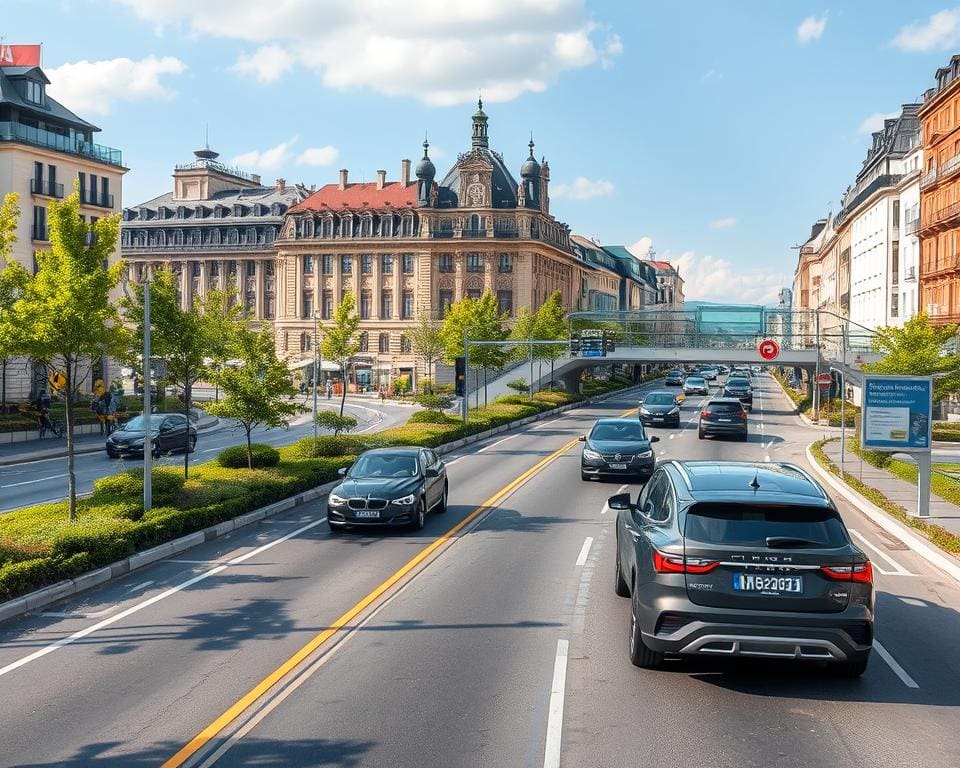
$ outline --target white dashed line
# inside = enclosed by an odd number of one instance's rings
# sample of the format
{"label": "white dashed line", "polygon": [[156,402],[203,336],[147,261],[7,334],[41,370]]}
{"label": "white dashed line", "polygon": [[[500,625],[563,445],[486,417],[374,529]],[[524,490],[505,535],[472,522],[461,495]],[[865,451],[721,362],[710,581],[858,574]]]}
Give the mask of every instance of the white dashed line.
{"label": "white dashed line", "polygon": [[519,436],[518,434],[514,434],[497,441],[478,450],[477,453],[481,453],[491,448],[493,448],[507,441]]}
{"label": "white dashed line", "polygon": [[591,547],[594,541],[593,537],[586,537],[576,561],[575,565],[579,567],[585,564]]}
{"label": "white dashed line", "polygon": [[919,685],[916,682],[881,644],[878,640],[874,639],[873,643],[873,647],[890,668],[908,688],[918,689]]}
{"label": "white dashed line", "polygon": [[874,562],[874,565],[882,575],[890,575],[915,576],[886,553],[872,543],[862,534],[858,531],[853,529],[848,529],[851,534],[855,536],[858,540],[886,562],[893,570],[889,571],[882,568]]}
{"label": "white dashed line", "polygon": [[557,646],[549,707],[544,760],[543,764],[544,768],[559,768],[560,762],[562,728],[566,672],[569,642],[562,638],[557,640]]}

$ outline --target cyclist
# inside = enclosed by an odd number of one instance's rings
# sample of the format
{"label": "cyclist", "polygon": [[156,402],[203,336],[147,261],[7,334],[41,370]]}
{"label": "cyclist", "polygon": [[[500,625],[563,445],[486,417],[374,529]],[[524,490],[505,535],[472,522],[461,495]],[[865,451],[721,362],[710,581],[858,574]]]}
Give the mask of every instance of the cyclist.
{"label": "cyclist", "polygon": [[49,416],[51,401],[50,395],[45,391],[41,391],[35,402],[38,413],[37,417],[39,436],[42,440],[47,430],[56,433],[56,429],[51,421]]}

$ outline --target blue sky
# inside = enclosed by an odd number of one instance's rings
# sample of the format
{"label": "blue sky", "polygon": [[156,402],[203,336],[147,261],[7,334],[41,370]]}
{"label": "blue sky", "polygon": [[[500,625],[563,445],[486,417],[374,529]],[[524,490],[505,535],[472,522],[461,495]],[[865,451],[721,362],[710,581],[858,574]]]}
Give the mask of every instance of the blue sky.
{"label": "blue sky", "polygon": [[351,180],[373,180],[379,167],[396,179],[402,157],[417,159],[426,130],[441,174],[469,144],[470,118],[478,88],[483,90],[492,144],[518,170],[531,130],[552,171],[552,211],[577,232],[611,244],[653,243],[658,257],[679,262],[691,298],[770,301],[792,275],[797,244],[852,181],[870,141],[869,127],[930,87],[934,71],[960,49],[960,7],[938,2],[688,2],[684,4],[584,0],[314,0],[5,0],[0,33],[8,43],[42,41],[52,94],[103,129],[100,142],[122,149],[130,171],[124,182],[124,205],[136,204],[168,190],[173,164],[190,160],[209,122],[210,146],[270,181],[278,177],[319,185],[335,180],[339,167],[350,168]]}

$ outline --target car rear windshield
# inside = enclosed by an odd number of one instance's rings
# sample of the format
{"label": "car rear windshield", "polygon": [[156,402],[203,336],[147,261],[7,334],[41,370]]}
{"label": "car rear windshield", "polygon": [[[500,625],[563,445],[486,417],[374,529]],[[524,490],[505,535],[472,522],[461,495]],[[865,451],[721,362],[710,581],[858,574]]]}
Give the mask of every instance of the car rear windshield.
{"label": "car rear windshield", "polygon": [[739,386],[746,387],[750,386],[749,381],[745,378],[739,377],[735,377],[731,376],[727,382],[727,386]]}
{"label": "car rear windshield", "polygon": [[649,394],[643,401],[645,405],[666,405],[675,404],[675,397],[668,393]]}
{"label": "car rear windshield", "polygon": [[698,542],[749,547],[766,547],[768,537],[799,540],[796,547],[837,548],[847,545],[849,541],[843,523],[834,510],[805,506],[700,503],[688,510],[685,526],[685,538]]}
{"label": "car rear windshield", "polygon": [[630,421],[607,423],[599,423],[595,425],[591,433],[590,437],[595,440],[642,440],[646,439],[645,431],[638,421]]}
{"label": "car rear windshield", "polygon": [[708,405],[708,409],[713,412],[739,412],[743,410],[742,406],[739,402],[735,403],[717,402],[713,402]]}

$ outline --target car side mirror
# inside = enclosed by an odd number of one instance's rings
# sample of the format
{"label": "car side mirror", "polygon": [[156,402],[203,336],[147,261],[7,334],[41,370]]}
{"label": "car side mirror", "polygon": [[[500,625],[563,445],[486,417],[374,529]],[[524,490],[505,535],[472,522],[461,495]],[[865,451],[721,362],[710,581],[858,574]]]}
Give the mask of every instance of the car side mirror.
{"label": "car side mirror", "polygon": [[612,510],[629,510],[633,508],[630,493],[622,493],[609,497],[607,504],[608,508]]}
{"label": "car side mirror", "polygon": [[660,437],[654,435],[650,437],[650,443],[660,442]]}
{"label": "car side mirror", "polygon": [[586,440],[586,436],[584,435],[582,435],[578,437],[578,441],[581,442],[585,442]]}
{"label": "car side mirror", "polygon": [[345,477],[348,468],[346,467],[340,467],[342,468],[338,468],[337,473],[339,477]]}
{"label": "car side mirror", "polygon": [[440,472],[438,468],[431,467],[426,468],[424,473],[426,478],[434,478],[439,477]]}

